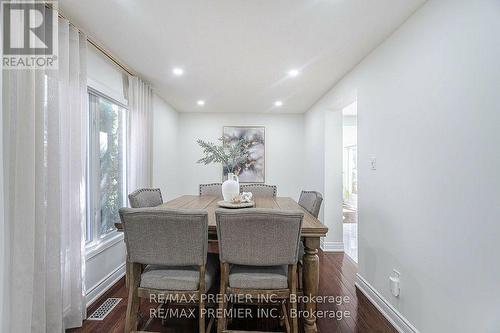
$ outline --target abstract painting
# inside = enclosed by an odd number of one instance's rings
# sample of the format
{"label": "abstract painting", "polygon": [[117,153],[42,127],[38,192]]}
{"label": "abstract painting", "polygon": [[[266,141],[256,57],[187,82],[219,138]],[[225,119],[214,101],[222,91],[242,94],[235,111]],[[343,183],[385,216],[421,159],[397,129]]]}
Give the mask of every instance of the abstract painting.
{"label": "abstract painting", "polygon": [[[237,142],[243,138],[247,142],[248,156],[247,160],[234,167],[234,172],[239,178],[240,183],[261,183],[265,182],[265,128],[261,126],[250,127],[244,126],[225,126],[223,129],[223,133],[224,141],[229,144]],[[223,179],[226,179],[228,169],[223,167]]]}

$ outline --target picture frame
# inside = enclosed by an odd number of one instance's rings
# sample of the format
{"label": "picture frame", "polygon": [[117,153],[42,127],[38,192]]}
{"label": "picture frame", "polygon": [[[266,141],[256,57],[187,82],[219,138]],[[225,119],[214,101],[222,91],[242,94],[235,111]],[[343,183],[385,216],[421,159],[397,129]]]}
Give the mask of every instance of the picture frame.
{"label": "picture frame", "polygon": [[[249,157],[245,163],[235,167],[235,173],[239,178],[241,183],[265,183],[266,163],[266,149],[265,145],[266,135],[265,126],[223,126],[223,136],[225,141],[229,143],[234,142],[243,138],[249,141],[251,145],[249,148]],[[222,178],[223,180],[227,179],[228,169],[223,166],[222,169]]]}

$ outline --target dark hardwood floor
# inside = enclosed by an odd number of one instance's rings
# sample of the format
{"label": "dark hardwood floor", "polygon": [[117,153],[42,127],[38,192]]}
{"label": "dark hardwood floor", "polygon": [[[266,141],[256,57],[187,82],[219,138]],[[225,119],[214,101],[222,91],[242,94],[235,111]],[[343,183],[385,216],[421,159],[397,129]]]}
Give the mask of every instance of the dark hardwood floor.
{"label": "dark hardwood floor", "polygon": [[[393,333],[397,332],[390,324],[354,285],[357,268],[355,263],[346,255],[338,253],[326,253],[320,252],[320,295],[327,296],[339,296],[348,298],[348,302],[344,299],[340,302],[318,304],[318,310],[331,315],[335,313],[337,318],[331,319],[318,319],[318,327],[321,333],[349,333],[353,332],[368,333],[374,332]],[[127,294],[123,278],[87,310],[89,315],[108,297],[118,297],[123,299],[103,321],[85,321],[82,328],[69,330],[68,333],[114,333],[123,332],[127,302]],[[153,319],[146,329],[155,332],[197,332],[197,319],[188,320],[184,319],[168,320],[167,325],[162,327],[160,319]],[[230,329],[242,329],[282,331],[278,320],[257,321],[253,320],[241,321],[233,320]],[[157,306],[144,300],[141,304],[141,312],[144,318],[149,319],[149,309]],[[144,319],[141,324],[145,323]]]}

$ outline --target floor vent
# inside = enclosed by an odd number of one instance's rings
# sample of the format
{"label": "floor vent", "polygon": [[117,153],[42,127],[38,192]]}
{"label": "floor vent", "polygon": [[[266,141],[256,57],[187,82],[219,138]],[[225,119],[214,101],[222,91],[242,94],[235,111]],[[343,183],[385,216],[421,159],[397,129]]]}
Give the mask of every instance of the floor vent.
{"label": "floor vent", "polygon": [[122,299],[123,298],[109,298],[101,304],[87,319],[87,320],[91,320],[102,321],[114,308]]}

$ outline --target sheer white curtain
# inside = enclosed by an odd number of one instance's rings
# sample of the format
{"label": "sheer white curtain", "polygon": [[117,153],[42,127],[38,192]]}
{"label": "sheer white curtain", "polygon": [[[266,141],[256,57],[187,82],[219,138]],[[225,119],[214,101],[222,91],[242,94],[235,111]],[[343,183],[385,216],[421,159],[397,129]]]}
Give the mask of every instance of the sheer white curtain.
{"label": "sheer white curtain", "polygon": [[[4,211],[5,213],[4,196],[4,185],[3,164],[4,160],[3,147],[3,103],[0,103],[0,175],[0,245],[0,332],[7,332],[4,321],[3,323],[6,302],[4,301],[6,297],[5,278],[7,270],[6,261],[7,257],[6,250],[7,250],[6,243],[8,235],[6,235],[5,222],[5,218]],[[3,88],[2,84],[3,80],[2,74],[0,72],[0,101],[3,101],[2,96]],[[3,54],[3,43],[0,43],[0,54]],[[0,24],[0,32],[3,36],[3,31]]]}
{"label": "sheer white curtain", "polygon": [[6,266],[3,277],[5,294],[1,321],[5,332],[63,332],[65,328],[80,326],[85,312],[83,293],[83,261],[85,209],[86,107],[86,38],[65,20],[59,20],[59,70],[3,70],[3,130],[5,223],[4,228],[7,241],[4,245]]}
{"label": "sheer white curtain", "polygon": [[128,102],[129,100],[128,138],[128,161],[127,165],[128,183],[128,191],[131,192],[139,188],[151,186],[152,168],[152,155],[153,93],[151,87],[138,78],[130,75],[129,79]]}

